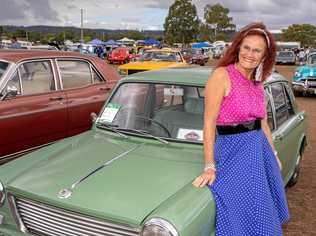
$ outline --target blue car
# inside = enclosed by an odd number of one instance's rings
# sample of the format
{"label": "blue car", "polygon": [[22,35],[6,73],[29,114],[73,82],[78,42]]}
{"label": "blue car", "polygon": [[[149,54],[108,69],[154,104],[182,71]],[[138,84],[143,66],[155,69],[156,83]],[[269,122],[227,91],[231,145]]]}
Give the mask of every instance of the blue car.
{"label": "blue car", "polygon": [[307,58],[307,62],[305,65],[301,66],[298,67],[295,72],[294,75],[292,83],[292,87],[295,95],[298,96],[310,94],[316,94],[316,52],[312,53],[310,53]]}

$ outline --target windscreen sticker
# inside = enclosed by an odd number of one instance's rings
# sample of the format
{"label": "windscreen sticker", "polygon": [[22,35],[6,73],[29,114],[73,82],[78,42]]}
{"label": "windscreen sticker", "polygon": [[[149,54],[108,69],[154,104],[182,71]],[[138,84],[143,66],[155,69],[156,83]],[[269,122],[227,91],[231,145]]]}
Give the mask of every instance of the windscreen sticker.
{"label": "windscreen sticker", "polygon": [[176,88],[170,87],[172,88],[164,88],[164,95],[167,96],[183,96],[184,93],[182,88]]}
{"label": "windscreen sticker", "polygon": [[112,103],[108,103],[104,110],[103,111],[101,115],[100,120],[111,123],[114,119],[121,107],[121,105],[119,104]]}
{"label": "windscreen sticker", "polygon": [[178,139],[182,139],[192,141],[203,141],[203,130],[189,129],[179,128],[177,136]]}

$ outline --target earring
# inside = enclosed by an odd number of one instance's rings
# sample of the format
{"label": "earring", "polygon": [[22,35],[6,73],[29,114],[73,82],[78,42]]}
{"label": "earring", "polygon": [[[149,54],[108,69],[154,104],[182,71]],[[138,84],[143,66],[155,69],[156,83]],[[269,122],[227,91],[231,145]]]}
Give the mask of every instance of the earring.
{"label": "earring", "polygon": [[263,62],[261,62],[256,69],[255,77],[255,81],[257,82],[261,82],[262,78],[263,70]]}

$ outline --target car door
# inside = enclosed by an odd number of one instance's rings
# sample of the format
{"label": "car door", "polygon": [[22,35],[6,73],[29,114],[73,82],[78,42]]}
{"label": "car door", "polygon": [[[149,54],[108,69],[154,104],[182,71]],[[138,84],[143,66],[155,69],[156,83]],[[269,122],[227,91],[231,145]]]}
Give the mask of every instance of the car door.
{"label": "car door", "polygon": [[38,146],[64,137],[66,136],[67,107],[65,94],[57,89],[56,79],[54,75],[53,65],[51,60],[33,60],[21,63],[9,79],[4,90],[14,87],[18,90],[17,96],[6,98],[0,102],[0,128],[1,132],[0,141],[0,156],[2,156]]}
{"label": "car door", "polygon": [[300,134],[299,130],[301,129],[302,122],[305,118],[305,113],[296,112],[294,108],[294,97],[291,90],[286,82],[279,82],[277,83],[272,83],[270,87],[272,98],[272,104],[275,116],[275,128],[273,134],[274,143],[278,151],[278,155],[281,160],[283,168],[282,170],[282,174],[285,179],[288,179],[296,164],[298,151],[300,147]]}
{"label": "car door", "polygon": [[68,112],[68,135],[74,135],[89,129],[91,126],[91,121],[90,114],[93,112],[98,113],[103,105],[110,89],[106,81],[88,61],[76,59],[58,59],[57,62],[59,73],[63,90],[66,94],[67,98]]}

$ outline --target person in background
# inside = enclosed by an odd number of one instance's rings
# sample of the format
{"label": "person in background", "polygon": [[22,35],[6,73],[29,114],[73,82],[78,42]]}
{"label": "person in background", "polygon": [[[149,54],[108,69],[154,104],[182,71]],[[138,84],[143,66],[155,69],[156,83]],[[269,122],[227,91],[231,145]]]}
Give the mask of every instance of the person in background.
{"label": "person in background", "polygon": [[16,37],[15,36],[11,38],[11,46],[10,44],[9,48],[14,49],[21,49],[21,44],[18,42]]}
{"label": "person in background", "polygon": [[211,191],[216,207],[216,227],[215,232],[216,236],[252,236],[256,235],[269,236],[282,236],[282,224],[286,223],[289,219],[288,207],[281,172],[282,165],[278,157],[272,139],[272,135],[268,124],[263,83],[271,73],[275,62],[276,54],[276,46],[272,35],[262,23],[254,23],[247,26],[237,33],[231,45],[218,63],[217,67],[208,80],[205,90],[205,104],[203,138],[205,167],[201,175],[194,180],[193,185],[197,187],[208,187]]}
{"label": "person in background", "polygon": [[304,64],[306,55],[304,49],[302,49],[304,48],[300,49],[299,54],[298,52],[299,64],[302,65]]}

